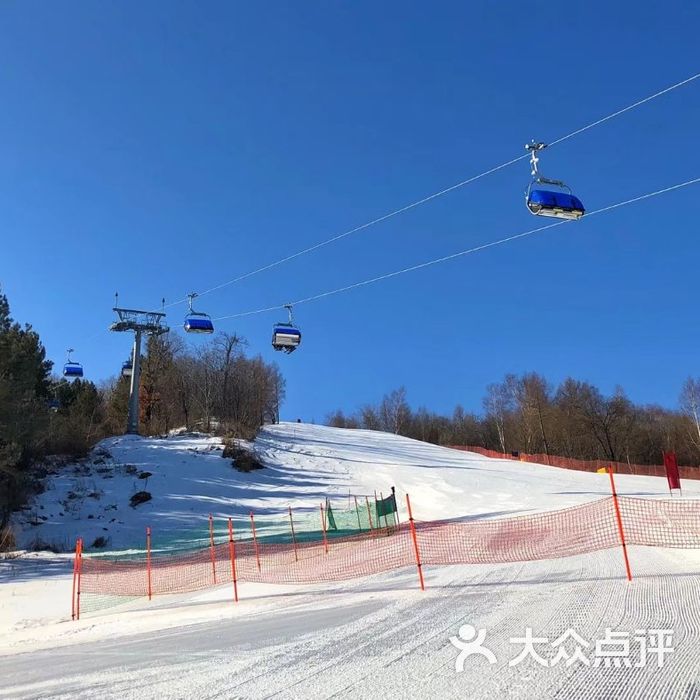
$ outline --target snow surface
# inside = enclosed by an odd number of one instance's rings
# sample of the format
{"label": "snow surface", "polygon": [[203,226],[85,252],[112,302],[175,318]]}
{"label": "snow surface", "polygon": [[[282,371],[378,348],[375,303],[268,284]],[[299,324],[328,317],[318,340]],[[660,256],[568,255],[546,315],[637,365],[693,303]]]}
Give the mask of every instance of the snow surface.
{"label": "snow surface", "polygon": [[[418,590],[415,570],[408,569],[340,584],[297,587],[241,584],[239,605],[233,605],[228,585],[196,594],[142,601],[70,622],[70,556],[40,553],[0,562],[0,697],[190,698],[375,696],[381,693],[398,697],[641,697],[700,698],[700,551],[630,548],[635,581],[627,583],[619,549],[566,559],[509,565],[426,568],[426,592]],[[280,516],[288,506],[314,514],[324,496],[385,492],[395,484],[400,503],[409,491],[416,518],[501,517],[560,508],[610,495],[607,476],[482,457],[381,433],[294,424],[267,427],[255,444],[268,468],[242,475],[231,468],[215,438],[189,435],[157,440],[129,437],[106,439],[89,463],[65,468],[17,523],[21,545],[38,538],[68,545],[80,534],[88,545],[97,535],[109,536],[112,550],[142,548],[145,525],[153,526],[155,542],[186,543],[206,532],[207,516],[244,518],[252,508],[261,518]],[[511,668],[507,662],[521,650],[508,639],[523,636],[526,627],[552,640],[571,627],[591,642],[603,636],[606,626],[633,634],[638,628],[673,628],[675,649],[662,668],[588,668],[577,665],[543,668],[529,661]],[[486,645],[497,654],[498,664],[470,656],[462,674],[455,671],[456,650],[449,641],[465,622],[487,630]],[[618,475],[620,494],[667,498],[665,479]],[[128,496],[141,488],[140,471],[151,471],[147,486],[154,499],[132,510]],[[700,483],[685,483],[685,498],[700,498]]]}
{"label": "snow surface", "polygon": [[[254,445],[267,469],[240,474],[223,458],[221,440],[201,435],[185,435],[158,439],[125,436],[104,440],[87,462],[66,467],[49,481],[49,487],[17,521],[19,547],[28,547],[38,539],[70,552],[78,535],[83,537],[87,552],[96,537],[107,537],[110,550],[143,550],[147,525],[153,529],[155,546],[187,546],[206,537],[210,512],[222,528],[225,517],[238,516],[245,520],[252,509],[260,520],[286,515],[287,507],[316,516],[320,502],[328,495],[346,499],[348,494],[388,494],[395,484],[401,513],[406,516],[403,494],[410,493],[415,517],[422,520],[462,517],[504,517],[566,507],[610,495],[608,476],[506,460],[497,460],[375,431],[347,430],[293,423],[266,427]],[[665,478],[617,475],[618,492],[627,496],[669,497]],[[130,495],[145,488],[152,494],[152,500],[135,508],[129,506]],[[685,497],[700,497],[700,482],[685,482]],[[152,474],[147,481],[137,477],[146,471]]]}

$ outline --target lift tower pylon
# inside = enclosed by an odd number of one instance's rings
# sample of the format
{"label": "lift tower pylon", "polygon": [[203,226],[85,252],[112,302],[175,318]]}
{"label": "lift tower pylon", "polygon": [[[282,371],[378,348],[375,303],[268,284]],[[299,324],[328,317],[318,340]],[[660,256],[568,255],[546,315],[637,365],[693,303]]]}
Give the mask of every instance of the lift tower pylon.
{"label": "lift tower pylon", "polygon": [[[141,353],[141,342],[143,334],[157,336],[168,332],[169,328],[162,323],[165,317],[165,312],[158,312],[121,308],[115,304],[113,311],[117,314],[118,320],[111,324],[109,330],[115,332],[134,332],[134,340],[132,354],[132,368],[127,425],[127,434],[139,434],[139,396]],[[118,304],[118,295],[116,297]]]}

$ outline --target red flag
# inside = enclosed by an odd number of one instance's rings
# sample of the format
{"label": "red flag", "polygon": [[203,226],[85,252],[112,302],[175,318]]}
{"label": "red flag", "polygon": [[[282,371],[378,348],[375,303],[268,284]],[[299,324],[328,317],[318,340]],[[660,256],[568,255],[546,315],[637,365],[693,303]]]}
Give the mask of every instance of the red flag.
{"label": "red flag", "polygon": [[663,452],[664,465],[669,486],[669,489],[681,489],[680,477],[675,452]]}

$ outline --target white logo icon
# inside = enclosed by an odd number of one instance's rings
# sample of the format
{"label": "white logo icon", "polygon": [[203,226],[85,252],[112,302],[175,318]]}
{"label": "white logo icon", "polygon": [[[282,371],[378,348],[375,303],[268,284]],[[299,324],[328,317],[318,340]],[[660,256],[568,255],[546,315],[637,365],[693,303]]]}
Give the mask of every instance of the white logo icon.
{"label": "white logo icon", "polygon": [[483,646],[486,635],[486,629],[481,629],[477,632],[474,626],[466,624],[459,627],[458,636],[450,636],[450,641],[460,652],[456,660],[455,668],[458,673],[463,672],[464,668],[464,663],[467,657],[476,654],[483,656],[492,664],[498,662],[492,651]]}

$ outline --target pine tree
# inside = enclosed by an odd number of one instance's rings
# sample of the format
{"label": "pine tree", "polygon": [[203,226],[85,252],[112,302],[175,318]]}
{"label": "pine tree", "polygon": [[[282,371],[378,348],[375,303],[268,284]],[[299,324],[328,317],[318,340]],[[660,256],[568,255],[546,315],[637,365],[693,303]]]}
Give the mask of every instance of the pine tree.
{"label": "pine tree", "polygon": [[28,324],[23,328],[11,318],[8,299],[4,294],[0,294],[0,527],[5,525],[12,509],[21,502],[26,481],[26,471],[33,457],[40,452],[48,414],[46,402],[50,393],[50,374],[52,363],[46,360],[46,353],[37,333]]}

